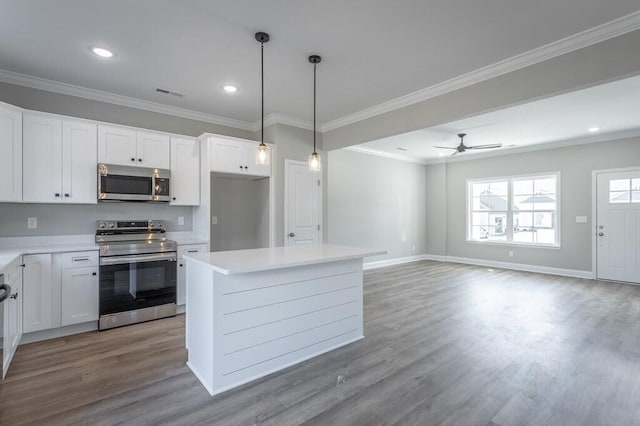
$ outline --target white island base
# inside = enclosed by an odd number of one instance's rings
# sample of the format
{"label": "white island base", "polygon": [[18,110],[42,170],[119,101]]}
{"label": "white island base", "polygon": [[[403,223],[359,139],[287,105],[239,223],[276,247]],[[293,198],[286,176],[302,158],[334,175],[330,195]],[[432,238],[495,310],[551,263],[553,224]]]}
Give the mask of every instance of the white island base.
{"label": "white island base", "polygon": [[186,256],[187,307],[186,312],[186,346],[188,350],[188,365],[210,394],[214,395],[363,338],[363,257],[383,254],[385,252],[330,245],[286,247],[207,253]]}

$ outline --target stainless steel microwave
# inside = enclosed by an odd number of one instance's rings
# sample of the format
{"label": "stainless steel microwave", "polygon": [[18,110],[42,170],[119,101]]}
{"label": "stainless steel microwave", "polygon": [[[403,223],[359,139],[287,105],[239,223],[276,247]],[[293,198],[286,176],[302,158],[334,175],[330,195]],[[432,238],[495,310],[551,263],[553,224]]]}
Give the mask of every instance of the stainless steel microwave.
{"label": "stainless steel microwave", "polygon": [[99,202],[110,201],[134,201],[157,202],[170,202],[170,171],[165,169],[160,169],[114,165],[98,163],[98,187],[97,189]]}

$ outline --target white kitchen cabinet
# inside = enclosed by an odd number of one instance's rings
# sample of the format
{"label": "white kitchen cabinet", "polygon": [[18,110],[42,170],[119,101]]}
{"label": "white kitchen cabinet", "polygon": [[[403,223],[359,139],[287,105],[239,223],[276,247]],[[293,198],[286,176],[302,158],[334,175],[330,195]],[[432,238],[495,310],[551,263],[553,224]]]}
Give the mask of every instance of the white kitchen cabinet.
{"label": "white kitchen cabinet", "polygon": [[171,169],[170,192],[172,198],[170,204],[177,206],[198,206],[200,203],[200,155],[199,144],[196,139],[177,137],[171,137]]}
{"label": "white kitchen cabinet", "polygon": [[22,269],[18,258],[5,267],[0,273],[5,274],[5,281],[11,288],[11,297],[5,300],[4,317],[2,335],[2,351],[3,360],[2,364],[3,368],[2,375],[2,379],[6,376],[9,366],[22,337],[23,329],[23,314],[22,310],[23,304],[22,279]]}
{"label": "white kitchen cabinet", "polygon": [[38,254],[36,255],[27,255],[23,256],[24,269],[23,274],[23,330],[25,333],[38,331],[48,329],[53,326],[52,315],[53,294],[52,289],[52,254]]}
{"label": "white kitchen cabinet", "polygon": [[214,139],[212,143],[210,160],[211,166],[211,171],[217,172],[266,177],[271,176],[271,169],[270,165],[256,165],[256,154],[258,142],[234,140],[235,139]]}
{"label": "white kitchen cabinet", "polygon": [[170,138],[167,134],[142,131],[116,126],[98,125],[98,161],[101,163],[141,167],[169,169],[170,165]]}
{"label": "white kitchen cabinet", "polygon": [[0,202],[18,202],[22,201],[22,109],[0,102]]}
{"label": "white kitchen cabinet", "polygon": [[96,189],[97,183],[97,144],[96,125],[90,122],[61,119],[54,116],[25,113],[23,120],[23,202],[93,204],[97,203]]}
{"label": "white kitchen cabinet", "polygon": [[138,165],[142,167],[166,169],[170,169],[170,139],[169,135],[160,133],[144,132],[138,131],[136,139],[137,141],[137,155]]}
{"label": "white kitchen cabinet", "polygon": [[137,162],[136,143],[136,131],[131,129],[122,127],[105,125],[98,125],[98,161],[101,163],[135,166]]}
{"label": "white kitchen cabinet", "polygon": [[197,244],[179,245],[177,252],[178,263],[177,280],[177,305],[184,305],[186,302],[186,274],[185,263],[183,259],[184,254],[189,254],[209,252],[208,245],[209,244],[203,243],[201,244]]}
{"label": "white kitchen cabinet", "polygon": [[64,326],[98,320],[98,275],[97,266],[87,266],[89,267],[67,268],[63,269],[62,273],[61,294],[61,325]]}

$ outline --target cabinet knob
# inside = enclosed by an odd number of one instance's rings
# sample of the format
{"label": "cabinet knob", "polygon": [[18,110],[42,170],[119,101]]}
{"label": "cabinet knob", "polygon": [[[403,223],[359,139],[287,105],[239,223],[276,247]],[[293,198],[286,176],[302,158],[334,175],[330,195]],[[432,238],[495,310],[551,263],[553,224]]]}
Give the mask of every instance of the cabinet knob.
{"label": "cabinet knob", "polygon": [[69,196],[70,198],[70,194],[69,193],[65,193],[64,196],[68,198]]}
{"label": "cabinet knob", "polygon": [[244,166],[245,171],[247,168],[248,170],[248,166]]}
{"label": "cabinet knob", "polygon": [[96,272],[92,272],[92,276],[96,276],[98,274]]}
{"label": "cabinet knob", "polygon": [[293,232],[289,233],[289,237],[293,238],[294,236],[295,238],[295,234],[296,233]]}
{"label": "cabinet knob", "polygon": [[172,197],[172,201],[173,199],[175,202],[176,198],[177,197]]}
{"label": "cabinet knob", "polygon": [[131,158],[131,161],[134,162],[135,160],[135,158]]}
{"label": "cabinet knob", "polygon": [[181,263],[178,265],[181,267],[183,267],[183,264]]}
{"label": "cabinet knob", "polygon": [[238,167],[241,169],[243,169],[243,166],[241,165]]}
{"label": "cabinet knob", "polygon": [[140,158],[137,160],[140,162],[144,161]]}
{"label": "cabinet knob", "polygon": [[60,197],[60,193],[55,193],[55,195],[54,193],[55,197]]}

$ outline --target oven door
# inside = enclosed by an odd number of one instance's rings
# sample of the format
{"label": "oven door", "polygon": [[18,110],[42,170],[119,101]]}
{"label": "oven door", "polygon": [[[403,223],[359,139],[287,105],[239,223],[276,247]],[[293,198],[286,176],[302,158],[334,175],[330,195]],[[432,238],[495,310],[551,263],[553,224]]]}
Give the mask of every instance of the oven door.
{"label": "oven door", "polygon": [[176,265],[177,256],[175,252],[166,253],[104,257],[100,258],[99,311],[101,315],[111,314],[172,303],[176,303],[177,270]]}

